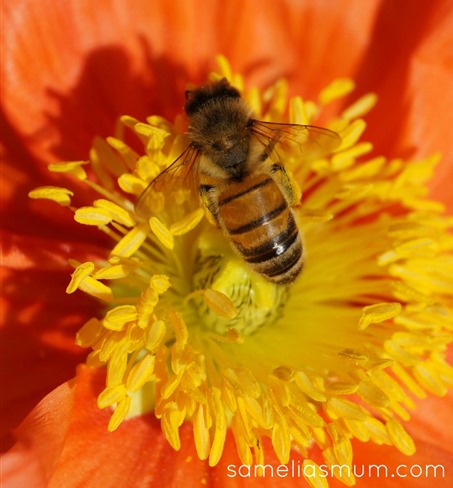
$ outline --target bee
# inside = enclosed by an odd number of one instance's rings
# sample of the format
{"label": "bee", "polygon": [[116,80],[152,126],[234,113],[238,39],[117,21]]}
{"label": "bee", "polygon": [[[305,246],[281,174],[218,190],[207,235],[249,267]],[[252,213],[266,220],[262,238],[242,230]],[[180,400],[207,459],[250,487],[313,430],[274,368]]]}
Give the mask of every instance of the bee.
{"label": "bee", "polygon": [[194,184],[204,206],[214,218],[233,248],[252,269],[270,281],[279,284],[290,284],[296,279],[302,270],[304,258],[302,239],[292,207],[296,204],[290,180],[276,150],[284,151],[291,147],[300,153],[301,159],[309,153],[311,157],[325,155],[334,150],[340,143],[340,136],[327,129],[313,126],[264,122],[254,118],[253,112],[241,96],[239,91],[226,80],[221,80],[186,92],[185,112],[188,119],[188,133],[190,144],[176,161],[153,180],[136,203],[139,214],[149,215],[151,211],[148,195],[153,192],[169,193],[176,180]]}

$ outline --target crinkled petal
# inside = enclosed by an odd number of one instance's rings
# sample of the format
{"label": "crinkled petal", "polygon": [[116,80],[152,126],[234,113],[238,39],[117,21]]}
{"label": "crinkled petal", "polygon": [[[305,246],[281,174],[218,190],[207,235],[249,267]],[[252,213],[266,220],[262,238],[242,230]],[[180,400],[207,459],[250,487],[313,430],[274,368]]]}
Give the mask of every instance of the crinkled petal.
{"label": "crinkled petal", "polygon": [[414,438],[439,446],[453,457],[453,443],[451,430],[444,427],[453,423],[453,391],[450,390],[445,397],[436,397],[430,396],[424,400],[417,402],[417,407],[412,414],[413,420],[408,426],[408,430]]}
{"label": "crinkled petal", "polygon": [[[364,468],[364,475],[357,479],[357,485],[369,488],[387,487],[392,488],[424,488],[432,486],[438,488],[449,488],[453,481],[453,459],[447,447],[436,442],[427,442],[416,438],[417,450],[415,455],[408,457],[389,446],[379,445],[368,443],[364,446],[358,442],[354,442],[354,461],[356,472],[360,474]],[[338,488],[345,485],[333,482],[330,488]],[[374,465],[381,467],[377,476],[377,468],[369,467]],[[439,466],[436,469],[428,466]],[[370,468],[370,476],[367,475]]]}
{"label": "crinkled petal", "polygon": [[424,157],[437,151],[444,155],[432,183],[432,195],[453,207],[452,194],[444,183],[452,178],[453,159],[449,134],[453,121],[452,111],[439,109],[453,105],[453,92],[451,85],[453,70],[451,55],[453,48],[453,37],[451,33],[453,14],[450,0],[439,0],[428,3],[418,0],[411,3],[410,10],[405,2],[382,2],[375,14],[374,30],[370,34],[368,44],[362,53],[362,60],[355,77],[359,93],[378,92],[379,103],[367,118],[367,133],[371,134],[376,152],[399,157]]}
{"label": "crinkled petal", "polygon": [[[26,143],[39,158],[46,160],[56,154],[65,159],[84,157],[94,136],[111,134],[115,118],[125,113],[142,119],[151,112],[172,117],[182,103],[186,80],[200,81],[207,62],[220,52],[226,55],[240,71],[250,73],[250,82],[268,84],[283,75],[288,76],[299,88],[306,86],[304,96],[312,95],[334,77],[347,75],[355,71],[372,30],[374,17],[379,1],[367,2],[366,6],[359,2],[351,9],[349,0],[341,0],[328,6],[320,2],[310,4],[264,0],[258,9],[254,1],[231,0],[225,3],[207,2],[201,10],[193,2],[179,2],[177,6],[164,1],[136,1],[132,10],[121,2],[106,0],[97,3],[94,10],[90,1],[71,1],[61,4],[45,0],[38,5],[30,0],[21,0],[5,10],[4,46],[11,55],[5,60],[4,75],[6,112],[13,125],[26,139]],[[76,133],[71,129],[75,125],[80,128]],[[19,108],[28,106],[26,113]],[[359,19],[361,29],[355,28]],[[167,25],[172,25],[170,36]]]}
{"label": "crinkled petal", "polygon": [[11,444],[11,428],[16,426],[41,398],[68,378],[73,376],[76,365],[85,359],[86,353],[74,344],[74,338],[77,330],[84,321],[95,314],[99,305],[84,294],[77,294],[71,298],[64,291],[68,281],[68,272],[50,271],[46,272],[45,287],[42,283],[42,271],[33,269],[13,270],[3,267],[1,271],[3,280],[0,308],[2,316],[1,348],[2,416],[1,428],[2,448],[7,449]]}
{"label": "crinkled petal", "polygon": [[[181,429],[181,450],[174,451],[162,433],[159,423],[149,415],[128,420],[116,431],[111,433],[106,430],[110,413],[98,409],[96,398],[103,386],[104,378],[103,372],[85,367],[81,367],[75,380],[64,384],[48,395],[30,414],[16,431],[17,443],[4,459],[6,470],[18,486],[43,486],[68,488],[82,486],[86,488],[128,486],[132,488],[141,487],[145,481],[148,487],[208,486],[221,488],[240,485],[246,481],[246,486],[283,487],[300,486],[300,480],[289,476],[284,478],[266,477],[261,479],[253,474],[244,481],[245,467],[239,475],[240,463],[231,432],[227,434],[224,457],[216,468],[209,468],[207,463],[198,459],[193,439],[191,424],[184,424]],[[275,455],[270,454],[265,462],[275,471],[279,464]],[[41,472],[46,484],[38,484],[32,468]],[[295,453],[293,458],[296,465],[302,462],[301,456]],[[26,462],[29,469],[21,469]]]}

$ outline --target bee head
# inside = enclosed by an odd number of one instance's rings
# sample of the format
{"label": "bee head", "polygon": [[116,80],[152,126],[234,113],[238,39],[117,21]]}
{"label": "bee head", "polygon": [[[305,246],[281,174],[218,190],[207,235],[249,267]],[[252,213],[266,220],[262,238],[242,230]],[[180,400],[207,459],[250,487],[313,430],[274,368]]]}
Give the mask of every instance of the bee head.
{"label": "bee head", "polygon": [[184,107],[186,114],[190,117],[195,114],[207,104],[215,100],[222,100],[231,98],[236,99],[240,98],[240,94],[238,90],[230,85],[226,78],[224,78],[219,81],[208,85],[206,85],[191,91],[186,91],[186,102]]}

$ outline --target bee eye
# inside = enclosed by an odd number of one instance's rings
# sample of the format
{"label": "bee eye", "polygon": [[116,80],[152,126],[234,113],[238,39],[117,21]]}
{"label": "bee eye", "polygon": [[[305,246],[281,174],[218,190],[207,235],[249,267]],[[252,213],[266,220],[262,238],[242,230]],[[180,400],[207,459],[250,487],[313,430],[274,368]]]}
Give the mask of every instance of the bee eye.
{"label": "bee eye", "polygon": [[220,151],[222,149],[220,144],[217,142],[211,142],[210,144],[211,148],[217,151]]}

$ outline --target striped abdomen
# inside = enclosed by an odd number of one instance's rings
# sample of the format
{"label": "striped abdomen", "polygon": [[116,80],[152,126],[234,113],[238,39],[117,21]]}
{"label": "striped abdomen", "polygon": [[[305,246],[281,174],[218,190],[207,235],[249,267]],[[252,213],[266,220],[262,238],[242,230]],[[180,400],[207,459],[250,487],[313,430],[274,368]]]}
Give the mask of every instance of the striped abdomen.
{"label": "striped abdomen", "polygon": [[229,235],[233,245],[244,259],[254,270],[273,282],[283,284],[293,282],[301,272],[303,261],[303,251],[301,239],[293,214],[278,184],[269,176],[265,174],[247,176],[243,181],[230,183],[218,196],[218,209],[217,218],[225,233]]}

